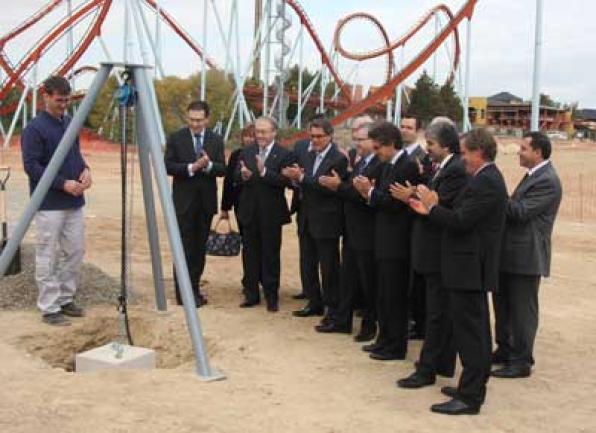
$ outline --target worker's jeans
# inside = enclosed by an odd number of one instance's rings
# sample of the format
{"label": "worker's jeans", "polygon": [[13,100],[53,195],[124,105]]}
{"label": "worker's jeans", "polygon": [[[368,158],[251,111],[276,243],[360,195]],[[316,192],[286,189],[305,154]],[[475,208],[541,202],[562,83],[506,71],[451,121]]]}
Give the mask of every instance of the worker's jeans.
{"label": "worker's jeans", "polygon": [[61,210],[44,210],[36,212],[35,221],[37,233],[36,246],[36,267],[35,276],[39,292],[37,304],[42,313],[46,314],[59,312],[62,306],[72,301],[76,290],[78,276],[84,254],[84,218],[82,208]]}

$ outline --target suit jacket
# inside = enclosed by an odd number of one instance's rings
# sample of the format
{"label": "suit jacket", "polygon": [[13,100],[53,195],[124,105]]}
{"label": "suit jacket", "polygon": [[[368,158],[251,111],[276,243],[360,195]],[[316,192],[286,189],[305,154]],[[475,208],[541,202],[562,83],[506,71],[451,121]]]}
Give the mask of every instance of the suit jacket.
{"label": "suit jacket", "polygon": [[[296,161],[300,167],[304,168],[308,151],[310,144],[310,139],[304,139],[298,141],[294,144],[293,153]],[[300,204],[302,193],[301,187],[298,185],[292,185],[292,189],[293,191],[290,209],[291,214],[298,213],[300,208]],[[300,218],[297,218],[297,223],[300,224]]]}
{"label": "suit jacket", "polygon": [[421,175],[419,172],[420,179],[420,183],[428,184],[431,179],[433,175],[433,164],[431,159],[428,153],[419,143],[409,156],[412,160],[417,161],[422,165],[423,171]]}
{"label": "suit jacket", "polygon": [[[431,222],[427,216],[417,215],[414,220],[412,231],[412,265],[415,271],[422,274],[441,273],[441,241],[443,228]],[[458,154],[454,154],[440,171],[435,176],[428,180],[427,185],[430,189],[436,191],[439,197],[439,205],[451,210],[455,199],[466,185],[468,181],[468,176],[465,167]]]}
{"label": "suit jacket", "polygon": [[507,202],[507,191],[503,176],[495,164],[490,164],[470,179],[467,185],[453,203],[453,210],[440,205],[433,207],[429,215],[430,221],[443,227],[441,265],[442,280],[445,287],[458,290],[481,291],[489,291],[497,288],[501,241],[504,227]]}
{"label": "suit jacket", "polygon": [[191,131],[187,128],[182,128],[171,135],[167,140],[165,155],[165,162],[167,173],[173,177],[173,198],[176,214],[184,214],[194,200],[199,200],[203,212],[209,215],[217,213],[217,188],[216,177],[225,175],[225,161],[223,139],[210,130],[205,130],[203,142],[203,150],[209,157],[213,164],[209,173],[202,171],[196,173],[191,177],[188,172],[188,165],[196,161],[197,157],[194,148],[194,143]]}
{"label": "suit jacket", "polygon": [[389,259],[396,259],[407,260],[410,255],[410,230],[413,216],[408,205],[391,197],[389,190],[390,185],[396,182],[404,184],[408,181],[413,184],[417,184],[418,176],[418,165],[412,161],[404,151],[394,164],[384,163],[380,176],[376,181],[376,186],[373,191],[369,203],[376,210],[375,219],[375,256],[376,260]]}
{"label": "suit jacket", "polygon": [[551,236],[554,223],[562,197],[562,189],[560,181],[552,163],[548,163],[530,176],[524,178],[514,191],[508,203],[505,230],[503,239],[500,271],[525,275],[541,275],[547,278],[550,273],[551,251]]}
{"label": "suit jacket", "polygon": [[237,213],[238,209],[239,197],[242,190],[242,183],[236,179],[236,173],[241,153],[244,149],[240,148],[233,151],[230,155],[226,168],[221,201],[221,211],[228,211],[234,208]]}
{"label": "suit jacket", "polygon": [[331,174],[332,169],[336,171],[342,179],[346,179],[348,162],[347,158],[331,143],[328,151],[318,168],[316,173],[312,173],[316,157],[316,153],[312,151],[306,155],[304,163],[305,174],[300,186],[302,191],[302,196],[298,218],[298,224],[299,234],[308,229],[312,237],[316,239],[330,239],[339,238],[343,230],[343,202],[337,193],[329,190],[318,183],[319,176]]}
{"label": "suit jacket", "polygon": [[262,224],[266,226],[281,225],[289,223],[291,219],[285,195],[285,188],[290,186],[290,181],[280,173],[283,168],[293,164],[295,160],[291,152],[282,147],[278,144],[274,143],[265,161],[266,172],[262,178],[258,172],[256,157],[259,152],[258,145],[254,144],[246,147],[241,154],[240,159],[253,174],[247,181],[242,181],[240,173],[240,164],[237,168],[236,177],[243,186],[239,201],[239,220],[243,226],[250,226],[254,224]]}
{"label": "suit jacket", "polygon": [[[344,208],[345,228],[348,241],[354,250],[361,251],[374,251],[374,227],[375,211],[357,191],[353,186],[352,180],[357,173],[360,173],[361,167],[365,162],[362,158],[356,165],[346,181],[342,182],[338,190],[338,194],[344,201]],[[370,161],[362,173],[362,175],[374,180],[379,177],[382,164],[379,159],[375,156]]]}

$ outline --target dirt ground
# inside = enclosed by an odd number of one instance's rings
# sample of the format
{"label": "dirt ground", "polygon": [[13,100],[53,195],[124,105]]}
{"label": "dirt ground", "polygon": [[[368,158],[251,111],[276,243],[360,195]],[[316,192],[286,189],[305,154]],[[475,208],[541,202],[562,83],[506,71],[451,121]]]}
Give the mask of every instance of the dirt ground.
{"label": "dirt ground", "polygon": [[[112,340],[117,333],[117,313],[114,305],[91,306],[88,317],[77,320],[72,327],[55,329],[41,323],[38,311],[0,311],[0,433],[209,432],[462,432],[596,432],[596,246],[596,220],[580,222],[564,211],[555,228],[552,277],[541,284],[541,324],[536,344],[536,366],[531,379],[489,381],[487,401],[480,416],[453,418],[429,413],[429,405],[446,400],[439,392],[440,386],[452,384],[453,380],[439,379],[436,386],[414,391],[396,389],[395,380],[410,373],[421,343],[411,343],[407,361],[378,362],[370,360],[349,335],[321,335],[314,332],[315,319],[295,319],[290,312],[302,305],[290,297],[299,290],[297,237],[294,224],[284,227],[280,313],[268,314],[264,307],[241,311],[239,258],[208,258],[204,279],[209,305],[199,310],[211,363],[228,377],[224,382],[204,383],[197,378],[182,309],[171,304],[166,313],[157,313],[153,305],[151,271],[138,181],[134,194],[132,285],[141,300],[131,308],[132,331],[139,344],[157,349],[159,369],[148,371],[107,371],[84,374],[69,373],[74,353]],[[97,266],[110,277],[119,278],[119,154],[106,152],[86,153],[95,181],[86,209],[87,239],[86,261]],[[595,178],[596,149],[566,147],[555,151],[554,160],[564,179],[582,170],[588,177]],[[14,222],[27,202],[27,187],[18,152],[10,150],[3,158],[14,168],[9,187],[9,210]],[[512,152],[498,157],[512,189],[523,174]],[[160,236],[168,296],[172,300],[171,263],[165,231],[162,226]],[[564,185],[565,193],[575,194]]]}

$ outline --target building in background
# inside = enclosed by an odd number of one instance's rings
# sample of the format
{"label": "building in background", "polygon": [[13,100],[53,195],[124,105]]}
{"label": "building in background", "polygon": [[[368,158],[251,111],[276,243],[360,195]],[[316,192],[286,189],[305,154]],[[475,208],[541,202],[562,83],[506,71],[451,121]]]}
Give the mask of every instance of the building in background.
{"label": "building in background", "polygon": [[[498,133],[522,136],[523,131],[530,129],[532,108],[531,101],[526,101],[508,92],[502,92],[489,97],[471,97],[469,101],[469,114],[472,125],[487,127]],[[574,128],[571,109],[561,108],[541,105],[539,120],[541,131],[559,131],[570,137],[574,134]]]}

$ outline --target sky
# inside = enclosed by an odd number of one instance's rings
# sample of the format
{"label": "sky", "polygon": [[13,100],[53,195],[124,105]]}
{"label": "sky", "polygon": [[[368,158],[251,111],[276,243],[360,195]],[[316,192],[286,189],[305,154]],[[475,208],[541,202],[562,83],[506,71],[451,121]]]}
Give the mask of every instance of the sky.
{"label": "sky", "polygon": [[[489,96],[504,90],[526,99],[531,99],[532,85],[536,0],[478,0],[471,25],[470,96]],[[596,14],[596,1],[582,0],[544,0],[543,43],[540,91],[563,103],[579,102],[581,108],[596,108],[596,85],[593,77],[596,70],[596,32],[593,18]],[[337,21],[346,15],[357,11],[371,13],[383,24],[392,40],[399,38],[432,7],[438,4],[437,0],[299,0],[324,44],[330,48]],[[165,74],[185,76],[200,70],[200,60],[166,27],[162,25],[163,67]],[[203,35],[203,0],[160,0],[161,5],[201,44]],[[236,62],[236,38],[239,42],[242,76],[248,71],[253,29],[254,0],[237,0],[239,11],[239,37],[233,36],[230,60]],[[360,63],[339,58],[339,69],[341,76],[368,86],[382,84],[386,68],[385,57]],[[124,48],[124,0],[113,0],[113,5],[101,32],[113,60],[122,60]],[[378,31],[369,22],[357,21],[347,26],[340,39],[347,50],[356,52],[369,51],[384,45]],[[66,13],[66,6],[62,6],[31,30],[8,43],[4,50],[15,63]],[[0,14],[0,34],[4,35],[47,2],[38,0],[19,0]],[[226,63],[225,46],[220,35],[214,13],[210,8],[207,20],[207,52],[220,66]],[[432,58],[405,82],[411,86],[424,68],[440,82],[444,81],[448,73],[452,46],[451,41],[438,51],[436,73]],[[38,80],[59,64],[65,53],[67,42],[65,38],[57,42],[40,63],[37,73]],[[406,63],[433,37],[435,24],[432,20],[404,49],[403,57]],[[309,38],[304,38],[303,65],[314,71],[320,67],[320,58]],[[105,60],[106,55],[98,43],[94,43],[78,65],[92,65]],[[286,35],[290,47],[298,40],[299,21],[295,13],[288,11],[292,22]],[[226,31],[232,0],[214,0]],[[127,44],[136,61],[141,62],[140,44],[133,39]],[[466,0],[443,0],[456,13]],[[90,21],[86,20],[74,30],[75,44]],[[459,26],[464,55],[466,51],[466,23]],[[155,29],[154,16],[146,14],[151,31]],[[461,89],[464,81],[463,71],[455,85]],[[81,78],[79,82],[82,88],[90,78]],[[292,62],[297,62],[299,57],[297,48]],[[74,7],[78,6],[83,0],[72,0]],[[273,55],[279,50],[279,44],[272,47]]]}

